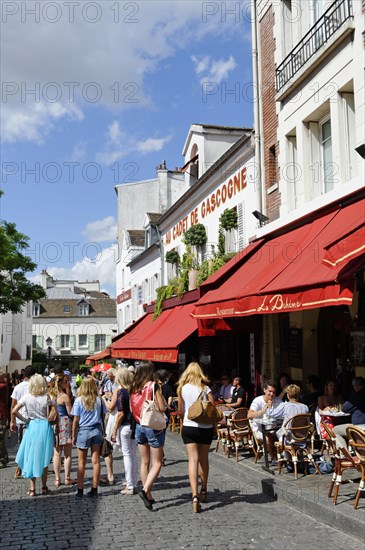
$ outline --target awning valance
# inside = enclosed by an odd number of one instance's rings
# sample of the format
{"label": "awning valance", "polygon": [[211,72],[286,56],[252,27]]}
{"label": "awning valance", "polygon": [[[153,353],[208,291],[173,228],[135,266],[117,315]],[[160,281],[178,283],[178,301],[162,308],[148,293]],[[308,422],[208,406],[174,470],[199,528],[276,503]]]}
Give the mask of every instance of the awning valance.
{"label": "awning valance", "polygon": [[93,355],[88,357],[85,362],[85,364],[90,364],[110,357],[110,348],[109,345],[106,349]]}
{"label": "awning valance", "polygon": [[191,313],[194,308],[194,304],[190,303],[165,310],[154,321],[152,313],[148,314],[134,327],[119,340],[112,345],[112,357],[118,357],[126,359],[149,360],[159,362],[177,362],[178,356],[178,346],[197,329],[197,322],[192,318]]}
{"label": "awning valance", "polygon": [[[364,199],[331,211],[280,235],[268,235],[264,243],[243,263],[234,272],[220,287],[209,291],[200,298],[193,313],[195,318],[202,320],[301,310],[352,303],[354,284],[353,272],[348,268],[352,260],[365,261],[364,234],[365,201]],[[329,264],[328,259],[331,253],[333,261]]]}

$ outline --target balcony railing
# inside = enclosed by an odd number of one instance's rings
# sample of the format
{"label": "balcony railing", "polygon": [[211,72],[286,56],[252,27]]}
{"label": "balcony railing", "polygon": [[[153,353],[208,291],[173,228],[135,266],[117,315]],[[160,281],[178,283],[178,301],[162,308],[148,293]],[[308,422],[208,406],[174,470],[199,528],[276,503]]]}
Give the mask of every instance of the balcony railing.
{"label": "balcony railing", "polygon": [[285,85],[309,60],[347,20],[353,18],[352,0],[336,0],[295,47],[279,66],[276,70],[276,90],[279,92]]}

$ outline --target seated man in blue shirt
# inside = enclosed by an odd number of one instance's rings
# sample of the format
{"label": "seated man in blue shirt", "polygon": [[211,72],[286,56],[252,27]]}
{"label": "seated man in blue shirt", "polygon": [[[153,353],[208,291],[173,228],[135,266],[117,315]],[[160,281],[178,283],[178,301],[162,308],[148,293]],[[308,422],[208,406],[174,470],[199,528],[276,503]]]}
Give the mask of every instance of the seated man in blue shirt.
{"label": "seated man in blue shirt", "polygon": [[338,449],[343,447],[347,449],[346,434],[346,429],[351,425],[356,425],[365,424],[365,379],[359,376],[354,378],[352,381],[353,391],[350,395],[347,401],[344,402],[342,406],[342,411],[351,414],[351,423],[343,424],[334,427],[333,430],[336,436],[336,445]]}

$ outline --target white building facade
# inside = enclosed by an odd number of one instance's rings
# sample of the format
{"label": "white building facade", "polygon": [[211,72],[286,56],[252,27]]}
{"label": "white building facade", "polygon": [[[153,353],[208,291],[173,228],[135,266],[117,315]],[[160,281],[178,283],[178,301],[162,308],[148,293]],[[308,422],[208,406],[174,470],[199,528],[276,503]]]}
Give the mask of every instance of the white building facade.
{"label": "white building facade", "polygon": [[0,333],[1,337],[0,352],[0,368],[6,372],[12,373],[16,369],[19,371],[31,363],[32,355],[32,302],[28,302],[20,313],[14,314],[8,312],[0,316]]}
{"label": "white building facade", "polygon": [[85,363],[86,358],[93,354],[104,350],[110,343],[117,330],[116,313],[116,302],[105,293],[101,292],[99,281],[88,281],[84,282],[55,280],[43,269],[42,274],[42,285],[46,292],[47,297],[33,304],[33,350],[46,355],[48,362],[54,364],[60,361],[65,368]]}

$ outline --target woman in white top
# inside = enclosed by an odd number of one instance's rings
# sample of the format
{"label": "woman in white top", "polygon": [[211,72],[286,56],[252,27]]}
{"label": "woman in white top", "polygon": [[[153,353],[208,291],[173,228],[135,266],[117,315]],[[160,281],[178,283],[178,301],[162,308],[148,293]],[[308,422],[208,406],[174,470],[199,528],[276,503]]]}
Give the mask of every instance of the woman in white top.
{"label": "woman in white top", "polygon": [[[47,394],[47,385],[44,377],[39,374],[34,374],[29,380],[28,389],[29,393],[20,398],[17,404],[12,411],[16,418],[24,422],[26,429],[15,460],[22,471],[23,477],[30,479],[30,488],[27,495],[31,497],[36,496],[35,489],[35,482],[36,478],[42,478],[42,494],[46,494],[50,492],[47,486],[48,466],[52,458],[54,442],[54,434],[48,419],[48,407],[53,406]],[[25,419],[19,412],[22,407],[25,407],[28,416]]]}
{"label": "woman in white top", "polygon": [[[193,504],[193,508],[194,512],[200,512],[200,502],[205,500],[207,492],[207,485],[209,469],[209,450],[213,436],[213,425],[202,424],[188,419],[188,409],[198,398],[201,394],[204,401],[210,400],[214,405],[214,400],[210,389],[207,385],[208,380],[197,362],[192,362],[188,366],[179,379],[177,390],[178,400],[178,411],[183,420],[182,437],[188,453],[188,467],[189,479],[192,492]],[[201,485],[200,498],[198,495],[198,476],[200,472]]]}

